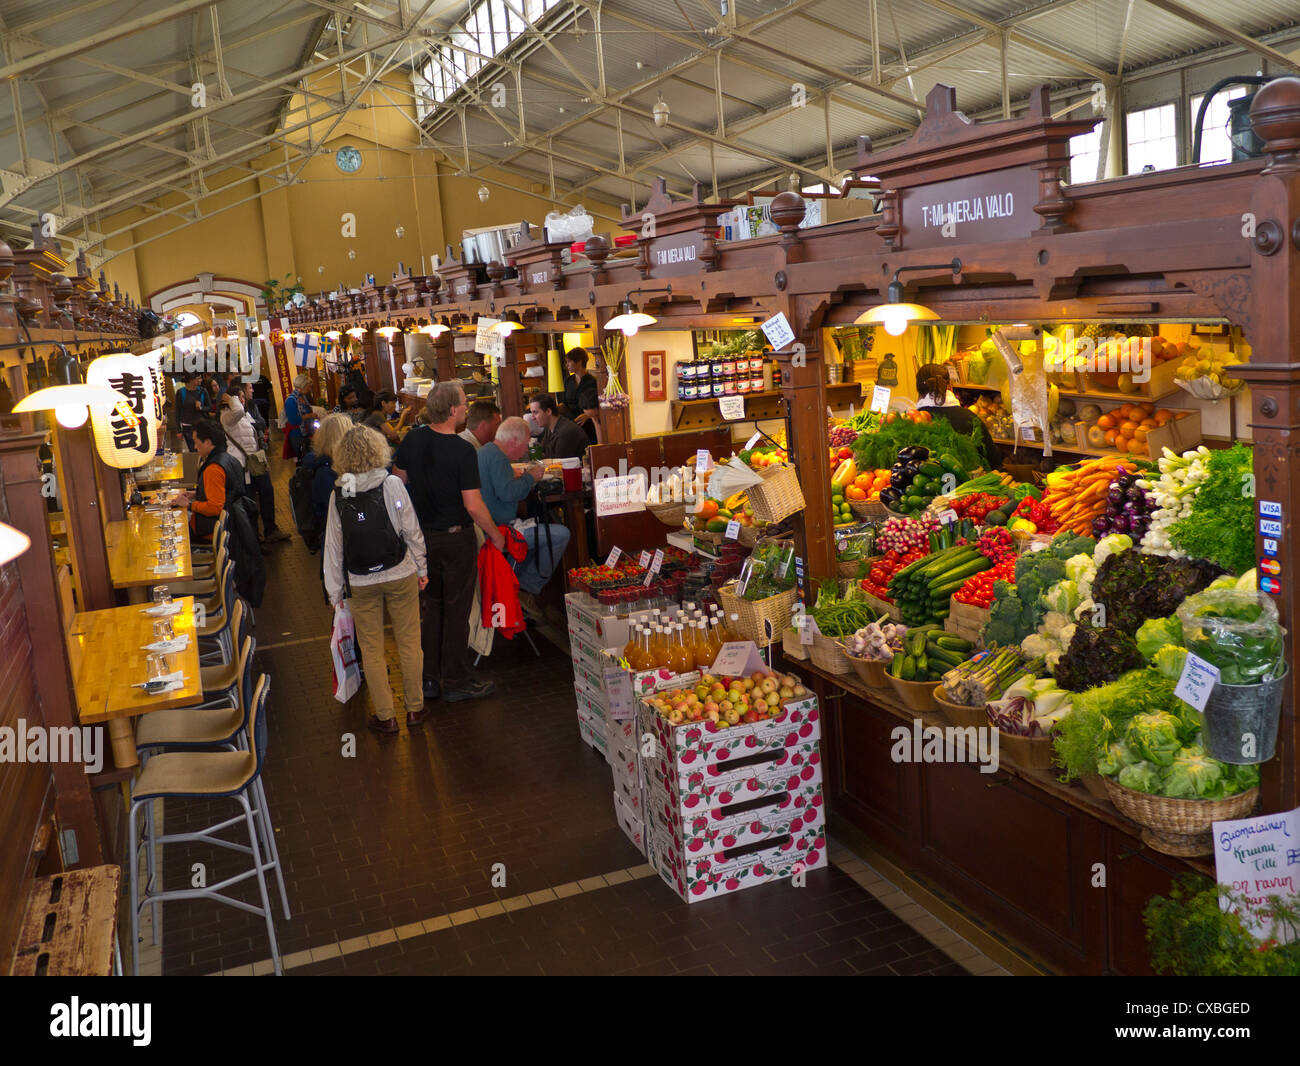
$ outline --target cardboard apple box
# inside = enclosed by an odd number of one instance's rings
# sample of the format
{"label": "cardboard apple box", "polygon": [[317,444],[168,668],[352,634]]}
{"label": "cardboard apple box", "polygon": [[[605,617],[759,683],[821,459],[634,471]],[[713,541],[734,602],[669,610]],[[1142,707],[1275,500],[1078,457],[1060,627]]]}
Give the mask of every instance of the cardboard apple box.
{"label": "cardboard apple box", "polygon": [[783,746],[765,753],[764,761],[752,763],[748,760],[738,766],[726,763],[716,763],[694,769],[684,776],[669,763],[663,760],[642,759],[643,773],[647,781],[660,789],[684,810],[744,801],[745,792],[761,787],[753,783],[771,781],[774,788],[781,786],[793,775],[802,773],[803,786],[821,779],[821,754],[818,740],[814,737],[799,744]]}
{"label": "cardboard apple box", "polygon": [[697,817],[679,826],[666,826],[662,808],[647,810],[643,816],[655,824],[665,841],[687,857],[725,851],[762,841],[777,839],[787,834],[797,834],[808,828],[825,824],[824,802],[813,804],[820,793],[811,788],[802,796],[803,804],[796,806],[796,796],[786,793],[779,804],[728,816],[719,822],[707,817]]}
{"label": "cardboard apple box", "polygon": [[616,819],[621,829],[642,855],[646,855],[646,848],[644,822],[636,813],[624,803],[617,791],[613,797]]}

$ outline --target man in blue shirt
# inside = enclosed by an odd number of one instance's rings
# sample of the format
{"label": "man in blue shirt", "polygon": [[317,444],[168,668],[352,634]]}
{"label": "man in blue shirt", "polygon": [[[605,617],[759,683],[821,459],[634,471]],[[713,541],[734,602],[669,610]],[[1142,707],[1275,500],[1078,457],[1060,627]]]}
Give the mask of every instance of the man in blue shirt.
{"label": "man in blue shirt", "polygon": [[522,591],[534,596],[540,592],[561,562],[571,533],[565,526],[556,524],[533,524],[525,529],[517,518],[518,504],[528,496],[541,476],[541,464],[531,464],[517,476],[511,464],[523,460],[527,454],[531,431],[525,419],[514,417],[502,421],[494,441],[482,446],[477,455],[483,500],[497,525],[513,525],[519,529],[529,548],[526,558],[515,567]]}

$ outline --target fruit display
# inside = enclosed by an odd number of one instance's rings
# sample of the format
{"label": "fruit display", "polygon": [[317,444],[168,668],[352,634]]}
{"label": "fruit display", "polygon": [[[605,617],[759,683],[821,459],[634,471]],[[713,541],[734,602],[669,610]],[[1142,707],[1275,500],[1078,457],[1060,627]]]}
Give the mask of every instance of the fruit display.
{"label": "fruit display", "polygon": [[1107,493],[1117,471],[1126,461],[1117,456],[1109,456],[1083,462],[1072,468],[1060,468],[1047,476],[1043,502],[1060,528],[1083,534],[1091,532],[1093,520],[1103,513],[1107,505]]}
{"label": "fruit display", "polygon": [[810,694],[795,676],[757,671],[747,677],[718,677],[705,673],[695,687],[667,690],[645,697],[645,702],[672,725],[689,722],[712,721],[719,728],[776,717],[784,710],[786,702],[806,699]]}
{"label": "fruit display", "polygon": [[908,629],[902,639],[903,649],[894,655],[889,670],[890,675],[902,681],[938,681],[949,670],[961,665],[972,652],[971,642],[940,630],[937,626],[926,625]]}
{"label": "fruit display", "polygon": [[698,508],[690,517],[692,529],[697,532],[724,533],[728,525],[734,519],[741,527],[752,527],[757,525],[758,521],[754,516],[753,509],[744,492],[738,492],[722,502],[706,497],[701,501]]}
{"label": "fruit display", "polygon": [[1087,445],[1094,449],[1112,448],[1119,452],[1140,455],[1150,454],[1147,440],[1150,430],[1165,426],[1169,422],[1186,417],[1190,412],[1157,407],[1149,402],[1137,403],[1126,403],[1097,416],[1091,424],[1086,424],[1085,437]]}
{"label": "fruit display", "polygon": [[938,518],[931,514],[927,513],[916,518],[904,517],[890,517],[880,527],[876,535],[875,545],[878,550],[904,552],[914,549],[929,552],[929,533],[939,528]]}
{"label": "fruit display", "polygon": [[929,555],[928,549],[916,547],[902,551],[892,550],[877,558],[872,562],[867,576],[860,581],[859,586],[862,590],[888,603],[893,603],[888,588],[889,580],[900,570]]}
{"label": "fruit display", "polygon": [[836,529],[849,527],[857,524],[857,519],[851,509],[843,487],[832,487],[831,508],[833,524]]}
{"label": "fruit display", "polygon": [[879,500],[881,491],[889,487],[891,475],[890,469],[878,469],[873,471],[858,472],[851,485],[846,485],[844,492],[846,499],[850,502],[874,502]]}
{"label": "fruit display", "polygon": [[1003,440],[1011,439],[1014,432],[1014,425],[1010,410],[998,396],[981,396],[968,409],[983,421],[990,434],[995,438]]}
{"label": "fruit display", "polygon": [[1111,533],[1124,533],[1139,539],[1144,536],[1150,527],[1152,514],[1157,510],[1154,498],[1138,484],[1140,478],[1137,471],[1121,466],[1116,469],[1116,477],[1107,490],[1105,511],[1092,522],[1092,534],[1099,538]]}
{"label": "fruit display", "polygon": [[956,602],[983,609],[989,609],[994,599],[994,586],[997,581],[1014,581],[1015,554],[994,565],[992,569],[980,572],[967,579],[952,596]]}
{"label": "fruit display", "polygon": [[842,447],[850,447],[856,440],[860,430],[848,425],[832,422],[828,430],[828,442],[831,447],[838,449]]}
{"label": "fruit display", "polygon": [[[975,493],[952,500],[949,507],[961,518],[968,518],[982,523],[991,513],[1008,504],[1008,497],[981,492]],[[993,524],[1002,525],[1006,523],[998,521]]]}
{"label": "fruit display", "polygon": [[1201,399],[1218,399],[1224,396],[1239,394],[1245,387],[1245,382],[1230,375],[1228,368],[1239,364],[1241,360],[1229,352],[1219,357],[1207,356],[1199,349],[1193,351],[1182,359],[1175,371],[1175,379],[1180,388]]}
{"label": "fruit display", "polygon": [[758,470],[788,462],[788,453],[786,448],[771,444],[757,446],[752,449],[745,449],[738,453],[738,458],[752,468]]}
{"label": "fruit display", "polygon": [[923,625],[942,622],[949,612],[951,595],[958,591],[970,576],[993,567],[992,561],[975,547],[963,544],[934,553],[902,569],[891,578],[888,586],[891,597],[900,609],[903,621],[910,625]]}
{"label": "fruit display", "polygon": [[969,479],[968,474],[951,454],[941,454],[934,458],[925,447],[913,446],[899,449],[896,464],[891,468],[890,485],[880,493],[880,500],[892,510],[909,515],[924,511],[934,499]]}

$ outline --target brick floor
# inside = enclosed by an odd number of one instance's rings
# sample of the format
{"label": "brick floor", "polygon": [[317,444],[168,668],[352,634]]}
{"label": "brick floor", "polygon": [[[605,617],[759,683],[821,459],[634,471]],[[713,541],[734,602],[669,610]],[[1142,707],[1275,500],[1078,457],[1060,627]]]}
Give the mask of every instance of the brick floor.
{"label": "brick floor", "polygon": [[[614,822],[609,767],[578,735],[569,660],[549,642],[539,638],[540,659],[522,641],[500,641],[477,673],[496,682],[496,694],[476,703],[440,704],[424,726],[382,739],[366,731],[366,689],[345,706],[332,699],[328,636],[331,619],[313,558],[296,537],[269,556],[266,598],[256,613],[256,669],[271,676],[266,784],[293,915],[288,922],[277,909],[275,927],[283,956],[398,929],[392,942],[291,968],[293,974],[829,974],[954,975],[968,973],[837,868],[813,871],[802,888],[773,885],[687,906],[654,875],[538,903],[497,904],[644,863]],[[164,974],[203,974],[261,963],[270,953],[263,919],[201,899],[168,903],[162,918]],[[171,845],[163,853],[166,888],[187,887],[201,862],[209,884],[230,875],[247,858],[211,846]],[[168,801],[166,832],[190,831],[235,813],[232,802]],[[292,530],[286,495],[288,464],[275,463],[279,524]],[[401,928],[442,915],[453,917],[434,933]],[[239,899],[256,899],[255,881],[231,890]],[[389,640],[390,676],[396,689],[397,657]],[[491,883],[503,866],[505,888]]]}

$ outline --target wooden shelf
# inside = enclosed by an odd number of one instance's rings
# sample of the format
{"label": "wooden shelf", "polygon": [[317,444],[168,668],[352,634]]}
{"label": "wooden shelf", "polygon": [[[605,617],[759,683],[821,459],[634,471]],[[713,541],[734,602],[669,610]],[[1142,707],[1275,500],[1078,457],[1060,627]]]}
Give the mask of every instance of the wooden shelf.
{"label": "wooden shelf", "polygon": [[[1073,446],[1057,443],[1052,443],[1053,452],[1067,452],[1071,454],[1082,454],[1094,457],[1123,457],[1145,462],[1150,461],[1148,456],[1126,452],[1121,452],[1115,449],[1101,449],[1085,446]],[[1021,441],[1019,446],[1043,451],[1044,446],[1042,442]],[[995,444],[1007,448],[1015,447],[1012,441],[998,438],[992,438]]]}
{"label": "wooden shelf", "polygon": [[[673,430],[682,430],[721,425],[724,421],[718,406],[719,398],[670,401]],[[760,392],[744,394],[745,404],[745,419],[736,421],[751,421],[784,418],[781,402],[781,390],[765,390]],[[863,397],[861,382],[848,382],[825,386],[828,404],[835,406],[861,401]]]}
{"label": "wooden shelf", "polygon": [[[1170,397],[1178,394],[1181,390],[1175,389],[1156,396],[1149,396],[1139,393],[1125,393],[1115,390],[1101,390],[1076,391],[1061,389],[1058,385],[1058,396],[1075,399],[1112,401],[1119,403],[1131,402],[1136,403],[1150,403],[1157,404]],[[974,391],[1001,393],[1001,386],[968,384],[958,382],[953,388]]]}

